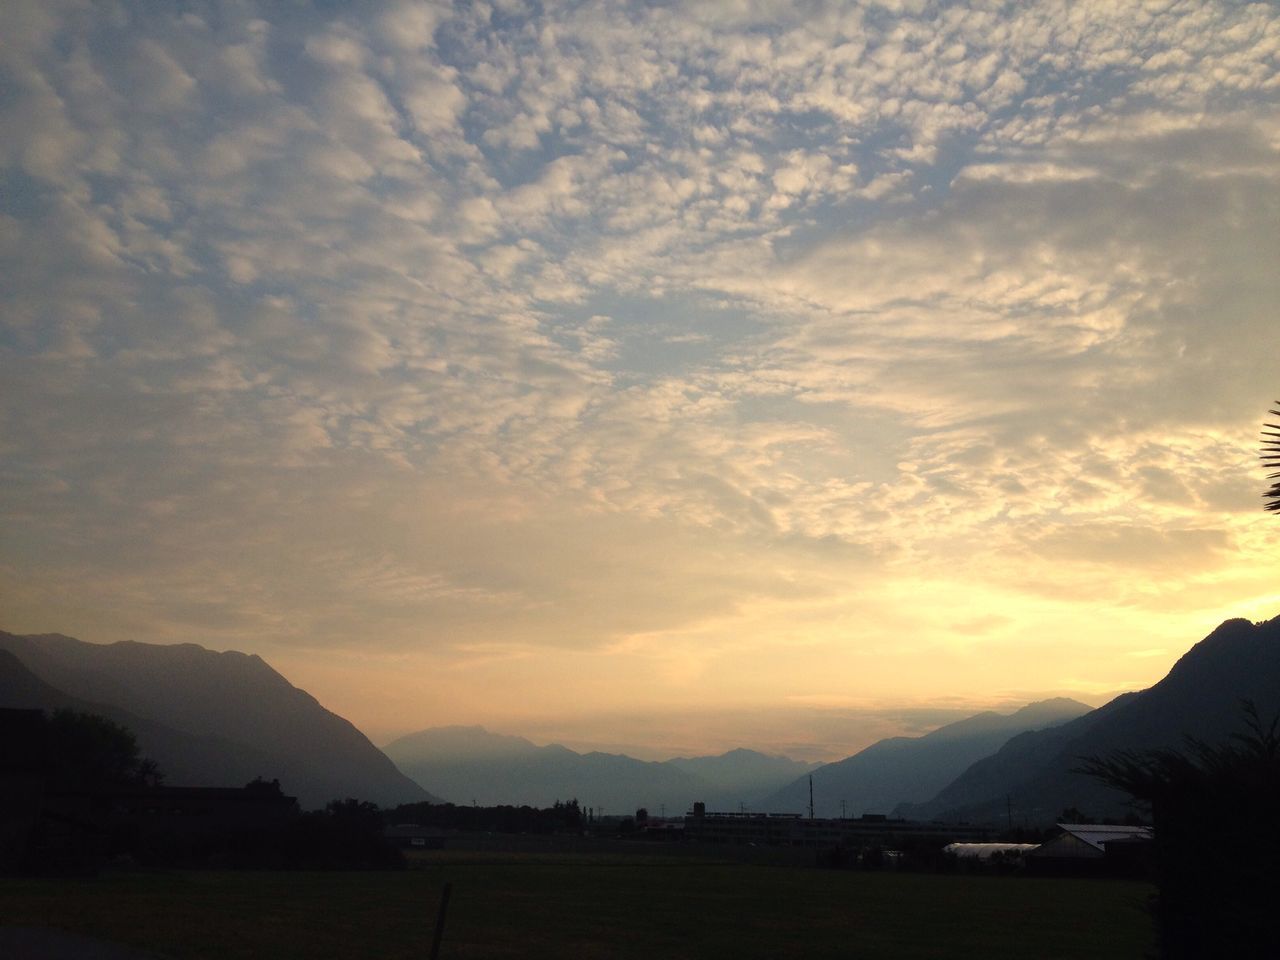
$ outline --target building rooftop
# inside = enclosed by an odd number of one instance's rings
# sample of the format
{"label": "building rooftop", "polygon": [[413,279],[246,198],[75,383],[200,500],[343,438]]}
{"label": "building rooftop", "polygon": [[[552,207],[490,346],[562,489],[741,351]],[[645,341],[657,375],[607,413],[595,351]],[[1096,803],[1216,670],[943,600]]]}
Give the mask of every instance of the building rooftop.
{"label": "building rooftop", "polygon": [[1106,843],[1117,840],[1149,840],[1152,836],[1151,827],[1145,826],[1106,824],[1081,824],[1059,823],[1057,828],[1102,851]]}

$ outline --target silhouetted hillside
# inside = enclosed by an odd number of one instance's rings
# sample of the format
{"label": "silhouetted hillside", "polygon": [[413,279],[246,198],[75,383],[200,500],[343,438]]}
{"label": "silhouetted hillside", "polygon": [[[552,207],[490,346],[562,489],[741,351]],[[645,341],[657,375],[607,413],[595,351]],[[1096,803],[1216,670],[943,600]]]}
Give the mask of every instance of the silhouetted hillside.
{"label": "silhouetted hillside", "polygon": [[355,797],[386,805],[430,799],[431,795],[403,774],[349,722],[322,707],[312,696],[293,686],[258,657],[235,652],[217,653],[192,644],[167,646],[127,642],[104,645],[90,644],[60,635],[21,636],[0,632],[0,650],[8,650],[44,687],[16,674],[8,662],[7,695],[28,697],[27,702],[4,705],[67,706],[108,716],[134,730],[144,754],[157,760],[171,785],[241,785],[256,776],[276,779],[306,807],[317,808],[336,798]]}
{"label": "silhouetted hillside", "polygon": [[[1091,710],[1087,705],[1064,697],[1031,704],[1009,715],[989,711],[949,724],[919,738],[898,737],[882,740],[841,761],[821,766],[812,772],[815,814],[824,817],[890,812],[901,803],[928,799],[976,760],[996,752],[1009,738],[1019,733],[1063,723]],[[764,799],[759,808],[767,812],[807,812],[810,778],[806,775]]]}
{"label": "silhouetted hillside", "polygon": [[[0,649],[0,706],[21,708],[32,708],[51,711],[63,708],[105,717],[128,728],[136,736],[142,755],[155,760],[167,784],[191,786],[239,786],[267,773],[272,762],[267,754],[248,745],[217,738],[186,733],[142,717],[113,705],[76,698],[59,690],[34,675],[10,650]],[[0,632],[0,643],[6,636]]]}
{"label": "silhouetted hillside", "polygon": [[1221,742],[1242,728],[1241,700],[1253,700],[1266,719],[1280,711],[1280,622],[1279,618],[1256,625],[1241,619],[1227,621],[1183,656],[1164,679],[1144,692],[1122,695],[1098,710],[1059,727],[1014,738],[996,754],[973,765],[928,803],[900,807],[897,813],[911,817],[1003,822],[1011,812],[1015,822],[1040,823],[1052,822],[1065,807],[1072,806],[1094,817],[1122,816],[1129,811],[1125,796],[1075,771],[1082,757],[1104,755],[1120,749],[1181,748],[1187,735],[1209,742]]}
{"label": "silhouetted hillside", "polygon": [[578,799],[583,805],[625,815],[643,806],[656,816],[664,807],[669,815],[683,815],[694,801],[702,800],[712,807],[736,806],[795,774],[807,765],[742,749],[716,757],[681,758],[662,762],[643,761],[623,755],[594,752],[581,754],[558,745],[540,747],[522,738],[491,733],[480,727],[443,727],[412,733],[386,746],[386,751],[409,775],[429,781],[435,790],[457,803],[550,805],[557,800]]}

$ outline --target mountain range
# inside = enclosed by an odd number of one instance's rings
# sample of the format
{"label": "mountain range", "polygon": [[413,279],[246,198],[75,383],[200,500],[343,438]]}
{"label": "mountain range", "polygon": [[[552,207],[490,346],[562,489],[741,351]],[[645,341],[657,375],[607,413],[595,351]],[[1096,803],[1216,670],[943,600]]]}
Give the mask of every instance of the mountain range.
{"label": "mountain range", "polygon": [[[1015,735],[1060,724],[1090,712],[1090,706],[1064,697],[1030,704],[1008,715],[987,711],[945,726],[919,737],[895,737],[881,740],[848,758],[819,767],[811,772],[814,810],[818,817],[855,816],[864,813],[887,814],[903,803],[922,803],[932,798],[975,762],[992,754]],[[759,809],[771,812],[803,813],[809,809],[810,781],[806,775],[760,801]]]}
{"label": "mountain range", "polygon": [[814,765],[742,749],[711,757],[678,758],[660,762],[644,761],[623,755],[594,752],[581,754],[560,745],[537,746],[526,739],[489,732],[480,726],[430,728],[400,738],[383,748],[402,770],[454,802],[487,804],[512,803],[540,806],[575,799],[599,812],[629,814],[641,806],[656,816],[664,810],[670,815],[683,815],[696,800],[706,802],[712,808],[737,805],[776,789]]}
{"label": "mountain range", "polygon": [[239,785],[259,776],[276,780],[308,808],[349,796],[386,805],[434,799],[420,784],[455,802],[548,804],[569,798],[606,813],[631,813],[638,807],[679,816],[697,799],[713,810],[807,811],[809,774],[813,776],[815,807],[819,815],[891,812],[908,818],[1027,824],[1049,824],[1068,806],[1095,818],[1123,816],[1128,810],[1125,797],[1077,771],[1083,759],[1123,750],[1180,747],[1187,736],[1218,743],[1243,730],[1242,700],[1253,701],[1265,723],[1280,713],[1280,620],[1265,621],[1228,620],[1188,651],[1161,681],[1146,691],[1123,694],[1097,710],[1063,699],[1038,702],[1009,715],[982,713],[915,738],[889,738],[835,764],[813,765],[748,750],[655,762],[606,753],[581,753],[470,727],[435,728],[403,737],[380,751],[349,722],[327,710],[256,656],[235,652],[217,653],[192,644],[86,643],[60,635],[21,636],[0,632],[0,707],[70,708],[106,716],[134,730],[144,755],[156,760],[172,785]]}
{"label": "mountain range", "polygon": [[240,786],[257,777],[280,780],[282,788],[308,809],[322,806],[331,800],[354,797],[387,805],[433,799],[432,795],[407,777],[351,723],[324,708],[309,694],[293,686],[257,656],[234,652],[217,653],[193,644],[157,645],[130,642],[91,644],[57,634],[22,636],[0,632],[0,706],[50,709],[69,708],[106,716],[133,730],[143,755],[155,760],[171,785],[204,786]]}
{"label": "mountain range", "polygon": [[1130,811],[1126,796],[1077,771],[1084,758],[1106,756],[1116,751],[1184,747],[1188,736],[1210,743],[1221,743],[1244,730],[1243,701],[1253,702],[1265,724],[1280,715],[1280,618],[1256,624],[1242,619],[1226,621],[1182,656],[1162,681],[1144,691],[1122,695],[1097,710],[1059,726],[1014,737],[990,757],[978,761],[928,802],[902,805],[894,812],[913,819],[966,820],[976,822],[1039,824],[1052,821],[1068,806],[1094,817],[1119,817]]}

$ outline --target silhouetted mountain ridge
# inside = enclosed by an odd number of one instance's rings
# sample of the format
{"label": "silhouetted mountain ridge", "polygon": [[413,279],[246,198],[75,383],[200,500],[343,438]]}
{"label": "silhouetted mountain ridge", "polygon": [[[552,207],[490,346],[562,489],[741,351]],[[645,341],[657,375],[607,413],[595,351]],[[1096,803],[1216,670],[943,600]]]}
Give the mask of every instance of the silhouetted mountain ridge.
{"label": "silhouetted mountain ridge", "polygon": [[1264,719],[1280,713],[1280,618],[1256,624],[1240,618],[1226,621],[1182,656],[1161,681],[1145,691],[1122,695],[1092,713],[1056,728],[1015,737],[995,754],[974,764],[928,802],[898,807],[898,814],[911,817],[1003,822],[1012,814],[1016,822],[1047,823],[1055,819],[1063,808],[1071,805],[1095,817],[1119,817],[1129,812],[1127,797],[1076,771],[1084,757],[1107,755],[1115,751],[1183,747],[1188,736],[1212,743],[1221,742],[1243,729],[1242,700],[1254,701]]}
{"label": "silhouetted mountain ridge", "polygon": [[210,786],[242,785],[257,777],[267,775],[274,763],[267,754],[248,745],[220,738],[187,733],[142,717],[113,705],[89,701],[70,696],[46,683],[34,674],[9,650],[0,649],[0,706],[50,711],[65,709],[106,717],[129,729],[136,736],[142,756],[156,761],[168,785]]}
{"label": "silhouetted mountain ridge", "polygon": [[[1008,715],[988,710],[944,726],[919,737],[894,737],[879,741],[850,757],[812,770],[814,808],[817,816],[855,816],[865,813],[888,813],[900,804],[931,797],[975,760],[994,753],[1011,737],[1021,732],[1064,722],[1091,710],[1086,704],[1065,698],[1055,698],[1026,705]],[[800,813],[808,810],[810,778],[806,775],[759,802],[764,811]]]}
{"label": "silhouetted mountain ridge", "polygon": [[[319,807],[333,799],[351,796],[386,805],[428,799],[432,796],[403,774],[349,722],[322,707],[314,697],[291,684],[258,656],[231,651],[218,653],[193,644],[165,646],[127,641],[108,645],[88,644],[60,634],[21,636],[0,632],[0,645],[47,688],[40,694],[45,700],[66,701],[30,704],[45,707],[88,705],[133,729],[144,754],[156,759],[173,785],[240,785],[256,776],[275,778],[306,807]],[[13,679],[13,688],[39,693],[27,680]]]}

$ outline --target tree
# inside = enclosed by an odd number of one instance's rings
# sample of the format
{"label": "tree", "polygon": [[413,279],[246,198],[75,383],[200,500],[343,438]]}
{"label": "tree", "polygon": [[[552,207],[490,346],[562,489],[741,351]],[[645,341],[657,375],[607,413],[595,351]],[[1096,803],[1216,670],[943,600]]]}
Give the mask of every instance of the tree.
{"label": "tree", "polygon": [[383,817],[377,804],[352,798],[339,800],[335,799],[327,804],[325,812],[334,822],[341,824],[355,834],[381,834],[383,823]]}
{"label": "tree", "polygon": [[125,727],[105,717],[60,708],[45,720],[48,773],[52,782],[61,788],[78,789],[105,784],[154,785],[163,778],[154,761],[142,758],[134,734]]}
{"label": "tree", "polygon": [[1162,955],[1169,958],[1221,956],[1244,957],[1280,957],[1280,930],[1272,920],[1275,864],[1280,861],[1280,825],[1275,816],[1280,807],[1280,715],[1264,724],[1253,702],[1244,703],[1245,730],[1216,745],[1188,737],[1185,750],[1123,751],[1086,760],[1081,770],[1130,795],[1149,810],[1153,825],[1157,886],[1156,915]]}
{"label": "tree", "polygon": [[404,866],[403,855],[383,837],[383,814],[375,803],[351,798],[332,800],[323,811],[309,811],[293,820],[281,839],[284,860],[289,866],[310,869],[397,869]]}

